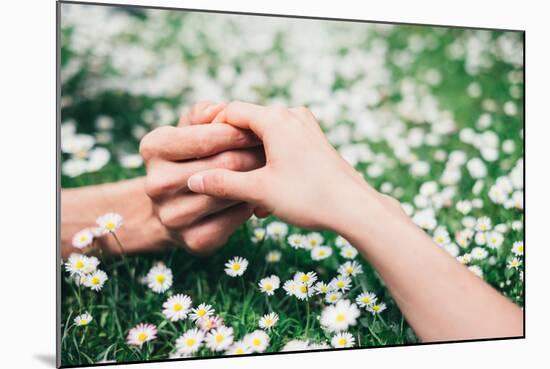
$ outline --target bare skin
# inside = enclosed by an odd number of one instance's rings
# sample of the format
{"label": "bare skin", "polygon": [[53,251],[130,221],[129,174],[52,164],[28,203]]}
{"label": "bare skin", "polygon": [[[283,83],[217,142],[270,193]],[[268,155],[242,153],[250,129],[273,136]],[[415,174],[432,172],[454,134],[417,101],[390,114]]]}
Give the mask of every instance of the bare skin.
{"label": "bare skin", "polygon": [[266,107],[239,102],[231,102],[221,110],[214,121],[253,131],[264,144],[266,165],[258,169],[242,172],[219,168],[199,172],[188,178],[188,188],[193,192],[233,201],[243,201],[253,205],[258,216],[272,213],[285,221],[302,227],[329,229],[348,239],[377,270],[409,323],[422,341],[438,341],[523,336],[523,315],[521,309],[467,269],[438,246],[405,215],[397,201],[377,192],[346,162],[342,159],[326,139],[313,115],[305,108]]}
{"label": "bare skin", "polygon": [[[251,216],[253,209],[250,205],[237,201],[230,201],[190,192],[187,188],[187,179],[195,172],[215,167],[228,168],[235,170],[251,170],[264,165],[265,161],[262,150],[257,148],[259,142],[252,134],[228,125],[207,125],[224,106],[203,102],[196,105],[181,117],[177,127],[160,127],[143,138],[141,148],[148,176],[120,182],[62,190],[61,201],[61,233],[62,255],[65,259],[71,252],[80,251],[72,247],[72,238],[74,234],[85,228],[94,226],[97,217],[109,212],[116,212],[123,216],[125,225],[116,232],[127,253],[133,253],[160,250],[172,246],[182,246],[197,254],[207,254],[222,246],[233,232]],[[119,254],[120,249],[112,237],[106,235],[95,240],[95,245]],[[176,139],[176,144],[170,139]]]}

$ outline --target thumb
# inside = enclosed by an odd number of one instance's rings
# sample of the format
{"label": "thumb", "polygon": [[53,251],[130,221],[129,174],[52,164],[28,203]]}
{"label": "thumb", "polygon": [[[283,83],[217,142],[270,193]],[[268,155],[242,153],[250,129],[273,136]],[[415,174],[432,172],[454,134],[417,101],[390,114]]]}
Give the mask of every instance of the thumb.
{"label": "thumb", "polygon": [[224,199],[237,200],[253,203],[257,203],[261,197],[260,192],[262,188],[259,183],[257,170],[246,172],[240,172],[223,169],[213,169],[194,174],[188,179],[187,186],[192,192],[204,194]]}

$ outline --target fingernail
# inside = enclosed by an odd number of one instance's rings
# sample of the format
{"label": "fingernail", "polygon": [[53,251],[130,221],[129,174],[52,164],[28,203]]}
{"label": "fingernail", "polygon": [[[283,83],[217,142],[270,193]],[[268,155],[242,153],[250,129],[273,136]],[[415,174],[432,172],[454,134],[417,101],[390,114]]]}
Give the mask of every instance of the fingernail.
{"label": "fingernail", "polygon": [[190,190],[194,192],[202,192],[204,187],[203,184],[203,176],[198,174],[196,174],[191,176],[188,180],[187,185]]}

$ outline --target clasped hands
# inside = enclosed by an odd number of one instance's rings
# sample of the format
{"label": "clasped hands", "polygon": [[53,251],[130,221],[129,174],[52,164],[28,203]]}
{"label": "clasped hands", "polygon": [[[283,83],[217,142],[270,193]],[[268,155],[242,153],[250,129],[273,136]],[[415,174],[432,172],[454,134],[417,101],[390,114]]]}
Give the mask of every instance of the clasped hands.
{"label": "clasped hands", "polygon": [[315,118],[308,109],[301,107],[296,108],[270,107],[238,102],[223,104],[203,102],[194,106],[181,117],[177,127],[168,126],[155,129],[143,138],[140,145],[140,151],[146,166],[145,192],[153,202],[156,215],[169,234],[172,241],[198,254],[208,254],[224,244],[230,235],[254,213],[261,218],[273,214],[285,221],[306,228],[323,228],[338,231],[338,226],[348,218],[349,209],[357,204],[357,200],[372,196],[368,201],[392,201],[379,196],[348,163],[344,161],[326,139]]}

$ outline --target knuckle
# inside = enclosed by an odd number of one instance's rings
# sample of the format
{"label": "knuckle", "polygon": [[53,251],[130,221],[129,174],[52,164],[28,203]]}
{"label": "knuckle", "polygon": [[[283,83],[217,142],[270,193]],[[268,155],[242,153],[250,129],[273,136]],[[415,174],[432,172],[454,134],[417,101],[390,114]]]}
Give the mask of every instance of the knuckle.
{"label": "knuckle", "polygon": [[212,192],[215,196],[223,198],[227,195],[225,187],[225,178],[223,174],[219,173],[219,174],[212,175],[210,178],[210,183],[209,187],[211,188]]}
{"label": "knuckle", "polygon": [[270,108],[271,112],[271,115],[276,119],[280,121],[285,121],[289,119],[290,117],[290,112],[286,108],[278,106],[274,106]]}
{"label": "knuckle", "polygon": [[153,198],[157,198],[164,194],[173,190],[173,186],[170,182],[165,179],[160,175],[153,175],[149,174],[146,178],[144,188],[145,186],[145,192],[149,197]]}

